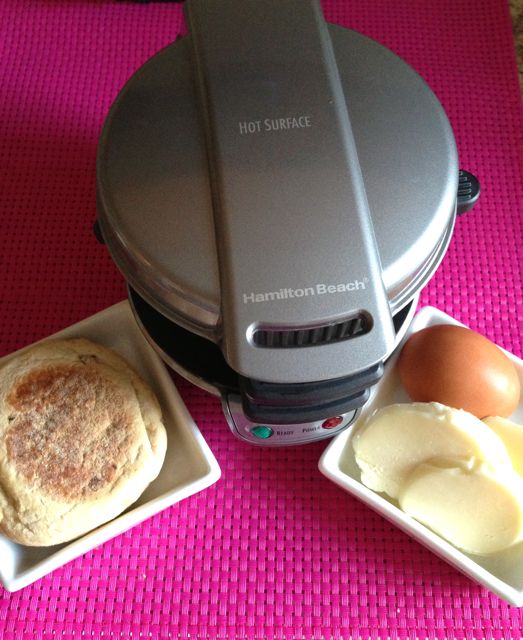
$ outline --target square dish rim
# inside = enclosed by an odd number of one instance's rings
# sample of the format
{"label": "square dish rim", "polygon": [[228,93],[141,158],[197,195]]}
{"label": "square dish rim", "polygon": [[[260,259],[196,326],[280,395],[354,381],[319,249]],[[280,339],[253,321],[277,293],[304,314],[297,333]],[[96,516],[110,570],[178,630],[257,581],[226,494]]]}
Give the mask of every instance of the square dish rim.
{"label": "square dish rim", "polygon": [[[511,604],[518,607],[523,606],[523,589],[518,589],[480,565],[472,558],[401,510],[398,506],[381,495],[364,486],[361,482],[341,469],[340,464],[354,432],[354,426],[334,438],[320,457],[318,468],[323,475],[368,506],[377,513],[451,565]],[[392,368],[398,357],[402,345],[415,330],[426,326],[441,323],[466,326],[448,314],[430,305],[422,308],[417,312],[402,341],[386,366]],[[381,381],[373,391],[366,408],[362,411],[359,420],[365,417],[373,408],[373,401],[380,387]],[[513,354],[503,349],[501,350],[514,362],[520,377],[523,371],[523,361]]]}
{"label": "square dish rim", "polygon": [[[174,383],[160,358],[149,344],[136,323],[129,304],[127,300],[123,300],[54,333],[21,348],[0,358],[0,365],[33,346],[49,340],[77,335],[86,327],[93,326],[110,317],[119,317],[128,327],[131,344],[139,339],[142,357],[146,353],[147,363],[147,375],[169,400],[169,412],[177,423],[170,428],[179,429],[181,438],[189,441],[193,455],[198,455],[198,476],[184,481],[137,506],[132,505],[120,515],[79,537],[71,541],[59,545],[37,548],[50,550],[49,554],[23,570],[8,576],[3,569],[4,563],[0,563],[0,582],[8,592],[15,592],[33,583],[57,569],[139,524],[169,507],[213,485],[221,476],[221,469],[214,455],[188,411]],[[1,538],[8,547],[18,548],[23,556],[24,550],[33,548],[17,544],[0,533]],[[154,482],[149,487],[154,486]]]}

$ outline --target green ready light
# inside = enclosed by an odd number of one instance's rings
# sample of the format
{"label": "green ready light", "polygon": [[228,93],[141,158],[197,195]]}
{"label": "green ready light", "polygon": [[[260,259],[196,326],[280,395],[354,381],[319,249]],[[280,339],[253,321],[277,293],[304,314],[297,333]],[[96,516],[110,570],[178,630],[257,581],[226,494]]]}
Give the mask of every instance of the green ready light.
{"label": "green ready light", "polygon": [[250,429],[251,433],[257,437],[261,439],[265,439],[269,438],[274,434],[274,430],[270,427],[265,425],[258,425]]}

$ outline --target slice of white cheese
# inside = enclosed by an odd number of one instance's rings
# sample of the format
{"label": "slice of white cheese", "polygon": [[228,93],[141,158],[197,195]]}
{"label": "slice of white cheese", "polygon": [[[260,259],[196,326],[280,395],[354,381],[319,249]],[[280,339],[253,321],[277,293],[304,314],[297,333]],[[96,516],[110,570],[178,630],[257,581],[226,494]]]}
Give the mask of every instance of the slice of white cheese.
{"label": "slice of white cheese", "polygon": [[501,438],[507,449],[513,467],[519,474],[523,475],[523,426],[501,417],[488,417],[482,420],[488,426]]}
{"label": "slice of white cheese", "polygon": [[419,465],[411,474],[400,492],[399,501],[400,507],[408,514],[427,526],[457,547],[472,554],[486,555],[506,549],[521,540],[523,533],[523,479],[510,468],[506,470],[493,469],[484,463],[455,460],[435,460]]}
{"label": "slice of white cheese", "polygon": [[404,482],[417,465],[436,457],[452,457],[483,460],[494,466],[511,466],[509,455],[500,438],[483,422],[468,412],[450,408],[438,403],[410,403],[390,405],[379,410],[358,427],[353,437],[353,445],[356,461],[361,471],[361,481],[372,490],[385,493],[396,499]]}

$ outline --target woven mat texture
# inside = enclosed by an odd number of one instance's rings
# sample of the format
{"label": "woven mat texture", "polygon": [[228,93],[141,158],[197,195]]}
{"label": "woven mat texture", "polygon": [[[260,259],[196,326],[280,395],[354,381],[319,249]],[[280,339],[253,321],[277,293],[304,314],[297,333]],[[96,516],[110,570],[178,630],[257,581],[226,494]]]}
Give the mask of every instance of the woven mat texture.
{"label": "woven mat texture", "polygon": [[[182,395],[222,467],[222,479],[211,488],[172,507],[13,595],[0,588],[0,637],[6,640],[25,638],[352,638],[522,638],[523,610],[511,607],[455,570],[321,476],[316,466],[326,443],[290,449],[264,450],[239,443],[229,433],[217,400],[176,377]],[[90,230],[95,217],[95,160],[98,135],[111,103],[131,73],[185,28],[178,4],[67,0],[1,0],[0,15],[0,355],[10,352],[126,298],[123,279]],[[451,246],[437,274],[422,293],[421,302],[442,309],[522,357],[522,202],[523,120],[508,7],[503,0],[352,0],[323,2],[326,18],[371,36],[400,55],[426,79],[445,108],[455,132],[462,167],[478,175],[484,190],[477,208],[458,220]]]}

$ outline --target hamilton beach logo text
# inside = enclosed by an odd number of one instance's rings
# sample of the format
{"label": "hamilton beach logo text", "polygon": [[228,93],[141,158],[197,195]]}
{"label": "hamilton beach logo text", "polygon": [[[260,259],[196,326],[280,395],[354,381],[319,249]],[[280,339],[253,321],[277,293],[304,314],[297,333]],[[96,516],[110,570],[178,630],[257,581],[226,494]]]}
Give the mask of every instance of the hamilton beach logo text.
{"label": "hamilton beach logo text", "polygon": [[311,287],[295,288],[283,288],[277,291],[258,293],[252,292],[243,294],[243,304],[258,303],[306,297],[320,295],[342,293],[366,289],[366,284],[367,278],[363,280],[356,280],[347,283],[333,284],[327,284],[319,283]]}
{"label": "hamilton beach logo text", "polygon": [[261,132],[278,131],[308,128],[312,126],[310,115],[302,115],[296,117],[292,116],[281,118],[245,121],[238,122],[239,130],[241,135],[260,133]]}

